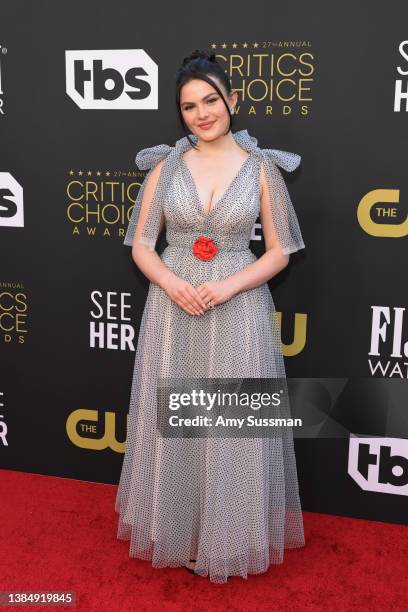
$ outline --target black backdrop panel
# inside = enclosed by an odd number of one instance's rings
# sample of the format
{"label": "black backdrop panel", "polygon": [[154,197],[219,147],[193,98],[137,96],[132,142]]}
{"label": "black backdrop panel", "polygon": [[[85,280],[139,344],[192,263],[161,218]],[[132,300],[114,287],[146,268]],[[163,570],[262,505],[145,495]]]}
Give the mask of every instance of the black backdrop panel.
{"label": "black backdrop panel", "polygon": [[[117,484],[122,462],[130,388],[137,336],[148,284],[131,259],[130,249],[123,244],[127,215],[144,174],[133,164],[137,150],[160,143],[172,144],[182,136],[174,107],[175,73],[183,57],[197,47],[216,51],[240,96],[236,129],[248,129],[262,147],[291,150],[303,156],[300,172],[285,176],[299,219],[307,249],[291,256],[291,265],[269,283],[280,317],[288,377],[406,378],[407,341],[405,268],[408,178],[406,173],[408,64],[407,3],[336,3],[244,3],[162,3],[106,2],[32,3],[7,0],[1,4],[0,41],[0,232],[1,258],[0,299],[1,391],[0,443],[2,468]],[[303,509],[406,524],[407,508],[406,470],[391,491],[381,490],[373,470],[364,486],[350,474],[368,446],[380,464],[380,450],[374,439],[353,441],[352,434],[363,436],[371,431],[368,418],[365,431],[350,432],[350,439],[295,439]],[[408,459],[408,444],[402,433],[387,441],[384,430],[376,440],[402,457],[398,472]],[[257,224],[251,246],[258,256],[263,252],[262,230]]]}

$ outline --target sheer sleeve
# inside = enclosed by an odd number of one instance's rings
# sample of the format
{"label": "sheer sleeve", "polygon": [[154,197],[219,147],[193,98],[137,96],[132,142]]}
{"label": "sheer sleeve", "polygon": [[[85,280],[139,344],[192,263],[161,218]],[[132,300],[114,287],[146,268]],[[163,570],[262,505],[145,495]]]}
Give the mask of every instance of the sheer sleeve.
{"label": "sheer sleeve", "polygon": [[[150,250],[154,250],[160,232],[163,216],[163,203],[165,195],[166,183],[163,179],[167,172],[166,165],[166,159],[173,148],[165,144],[161,144],[156,146],[144,149],[138,152],[135,159],[137,166],[142,170],[149,170],[144,179],[139,189],[130,217],[123,245],[133,246],[135,236],[138,225],[141,210],[143,205],[143,211],[141,221],[143,223],[142,228],[138,230],[138,237],[137,242],[148,246]],[[152,177],[152,174],[157,165],[163,158],[165,160],[158,177]],[[149,185],[148,189],[145,188]]]}
{"label": "sheer sleeve", "polygon": [[264,170],[267,188],[267,199],[275,233],[284,254],[289,254],[299,250],[305,247],[297,216],[279,166],[290,173],[299,166],[301,159],[300,155],[293,153],[276,149],[258,149],[261,153],[261,162]]}

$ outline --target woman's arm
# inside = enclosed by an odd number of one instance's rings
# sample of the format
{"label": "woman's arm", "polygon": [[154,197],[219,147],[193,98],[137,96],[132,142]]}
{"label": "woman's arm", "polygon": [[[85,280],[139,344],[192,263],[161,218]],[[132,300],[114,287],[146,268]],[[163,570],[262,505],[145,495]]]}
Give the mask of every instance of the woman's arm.
{"label": "woman's arm", "polygon": [[[189,283],[175,274],[161,259],[156,250],[145,244],[142,236],[145,225],[148,220],[149,213],[164,161],[162,159],[152,171],[146,182],[138,220],[132,246],[132,259],[145,276],[153,283],[161,287],[173,301],[187,312],[194,315],[203,314],[207,308],[205,303],[196,289]],[[164,225],[164,214],[162,212],[159,235]]]}
{"label": "woman's arm", "polygon": [[[138,220],[133,241],[132,250],[132,259],[145,276],[153,283],[161,287],[165,281],[175,275],[163,262],[155,249],[152,249],[141,241],[142,232],[148,218],[150,208],[163,164],[165,160],[161,160],[152,171],[146,183]],[[164,215],[162,214],[159,233],[161,232],[164,222]]]}

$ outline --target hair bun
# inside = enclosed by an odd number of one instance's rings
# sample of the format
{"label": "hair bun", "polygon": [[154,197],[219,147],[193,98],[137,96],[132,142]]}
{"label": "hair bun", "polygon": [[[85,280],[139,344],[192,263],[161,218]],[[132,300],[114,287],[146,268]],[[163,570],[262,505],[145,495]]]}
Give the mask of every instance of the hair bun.
{"label": "hair bun", "polygon": [[183,59],[183,65],[197,59],[204,59],[211,62],[216,62],[216,57],[215,53],[208,53],[207,51],[196,49],[188,56]]}

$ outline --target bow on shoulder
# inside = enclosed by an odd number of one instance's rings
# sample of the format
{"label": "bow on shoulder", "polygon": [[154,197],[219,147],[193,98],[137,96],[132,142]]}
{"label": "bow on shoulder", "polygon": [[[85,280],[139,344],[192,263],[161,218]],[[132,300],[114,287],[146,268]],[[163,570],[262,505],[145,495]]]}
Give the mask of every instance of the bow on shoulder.
{"label": "bow on shoulder", "polygon": [[300,164],[301,160],[301,156],[295,153],[281,150],[277,149],[261,149],[263,155],[268,159],[272,159],[275,163],[286,171],[291,172],[295,170]]}
{"label": "bow on shoulder", "polygon": [[300,164],[301,160],[301,156],[295,153],[277,149],[265,149],[258,147],[258,142],[256,138],[250,135],[246,129],[238,131],[234,134],[235,140],[249,152],[253,152],[265,158],[265,161],[271,160],[276,164],[288,172],[294,171]]}
{"label": "bow on shoulder", "polygon": [[146,148],[141,150],[136,154],[135,161],[138,167],[142,170],[146,170],[151,168],[164,158],[172,151],[173,147],[166,144],[160,144],[152,147]]}

